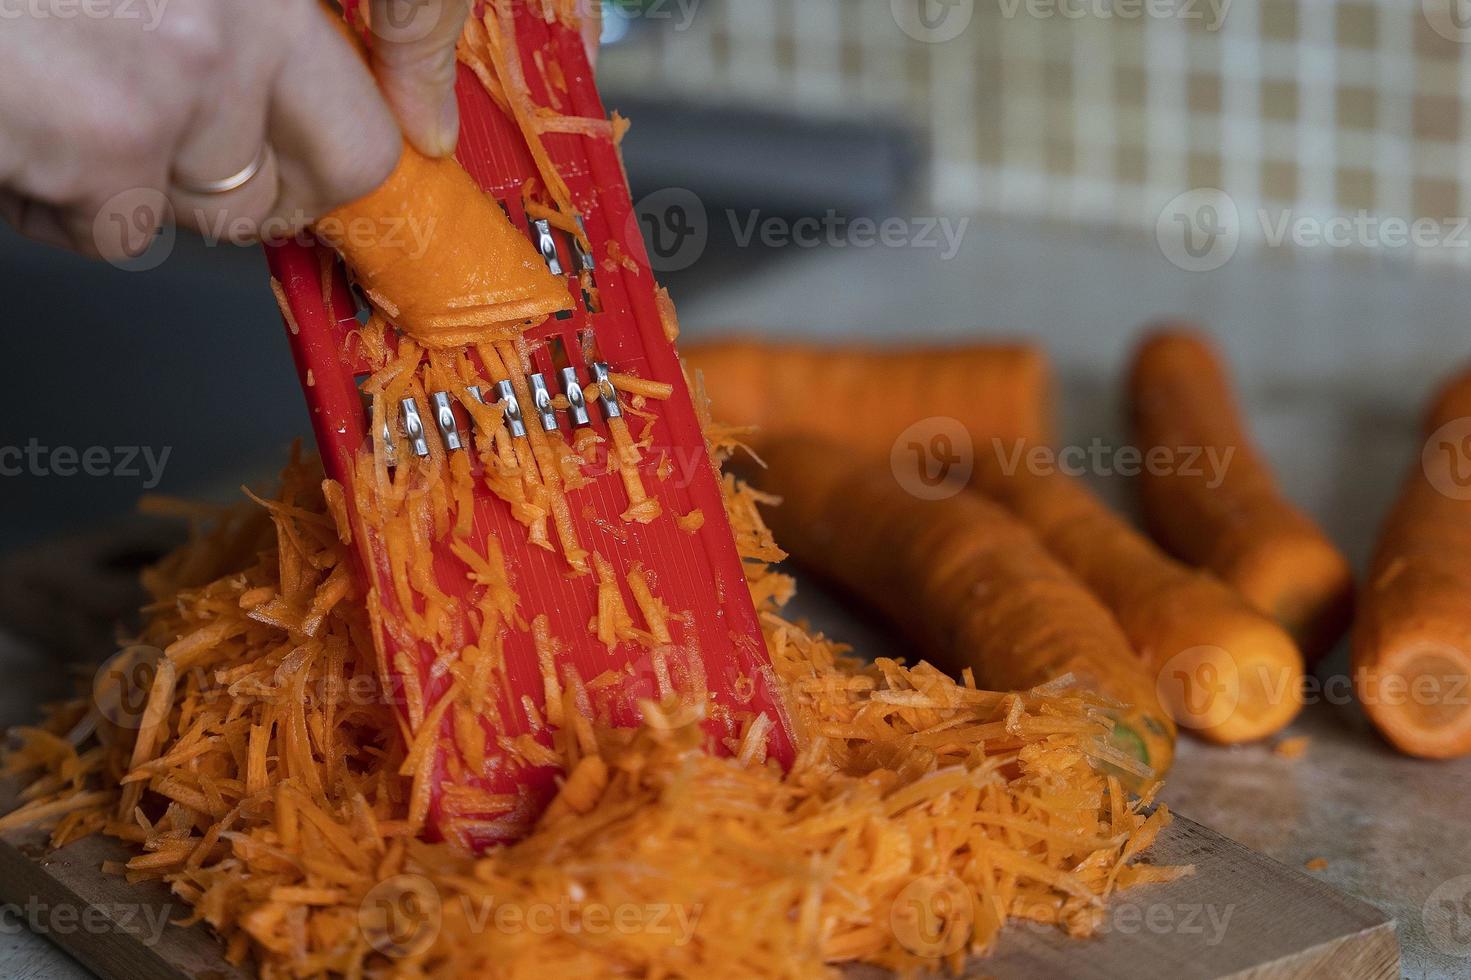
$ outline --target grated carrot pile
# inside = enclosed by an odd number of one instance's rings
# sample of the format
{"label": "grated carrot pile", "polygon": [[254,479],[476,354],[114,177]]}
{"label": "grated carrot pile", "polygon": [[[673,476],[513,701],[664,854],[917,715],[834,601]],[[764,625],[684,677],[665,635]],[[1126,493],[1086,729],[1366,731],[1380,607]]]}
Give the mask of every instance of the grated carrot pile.
{"label": "grated carrot pile", "polygon": [[[264,977],[377,973],[505,976],[592,973],[822,976],[835,963],[861,961],[898,968],[957,963],[964,952],[984,952],[1011,916],[1056,923],[1077,936],[1092,931],[1112,890],[1182,874],[1136,862],[1170,816],[1133,798],[1089,763],[1106,731],[1088,698],[1061,687],[1030,693],[984,693],[925,664],[858,664],[838,645],[782,619],[776,598],[791,591],[765,563],[776,554],[747,487],[726,479],[728,503],[802,750],[789,775],[761,761],[759,720],[734,759],[705,755],[695,716],[647,703],[639,731],[602,728],[579,711],[577,690],[561,690],[557,713],[571,737],[557,741],[569,776],[529,838],[476,859],[452,844],[419,841],[414,764],[421,747],[382,693],[364,602],[335,577],[348,555],[314,461],[292,457],[275,497],[226,513],[146,576],[152,595],[140,641],[165,651],[145,681],[146,708],[121,719],[103,694],[56,708],[42,725],[20,731],[6,768],[32,778],[22,808],[2,824],[47,824],[57,845],[100,830],[140,847],[125,871],[132,878],[162,878],[223,936],[233,959],[252,958]],[[497,800],[465,799],[464,809],[494,809]],[[656,599],[642,615],[659,620]]]}

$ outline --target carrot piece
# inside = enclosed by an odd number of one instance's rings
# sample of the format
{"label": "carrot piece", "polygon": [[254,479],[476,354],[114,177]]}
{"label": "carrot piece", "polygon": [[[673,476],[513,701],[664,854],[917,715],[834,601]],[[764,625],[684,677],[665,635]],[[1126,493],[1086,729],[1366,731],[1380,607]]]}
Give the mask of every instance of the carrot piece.
{"label": "carrot piece", "polygon": [[[524,235],[515,228],[497,202],[483,191],[455,159],[426,157],[405,140],[397,166],[378,189],[321,217],[311,228],[317,237],[338,250],[373,303],[400,329],[426,347],[443,349],[516,338],[523,329],[568,306],[571,298]],[[328,20],[365,60],[368,55],[361,40],[342,18],[327,11]]]}
{"label": "carrot piece", "polygon": [[[1466,499],[1458,481],[1465,439],[1442,427],[1464,425],[1471,432],[1471,370],[1447,383],[1432,403],[1423,427],[1429,438],[1423,456],[1416,460],[1380,533],[1370,571],[1362,589],[1352,640],[1352,665],[1357,693],[1371,721],[1394,747],[1407,754],[1430,758],[1451,758],[1471,753],[1471,522],[1471,499]],[[1448,452],[1450,471],[1442,469]]]}
{"label": "carrot piece", "polygon": [[1266,462],[1253,447],[1233,397],[1224,365],[1206,337],[1192,329],[1171,326],[1153,333],[1137,350],[1130,382],[1133,424],[1139,446],[1145,454],[1162,449],[1171,451],[1177,461],[1186,450],[1216,461],[1212,466],[1144,467],[1139,483],[1145,519],[1154,537],[1169,551],[1188,563],[1208,568],[1238,590],[1254,606],[1277,620],[1293,635],[1310,662],[1326,653],[1347,628],[1353,596],[1352,572],[1346,558],[1313,521],[1282,496]]}
{"label": "carrot piece", "polygon": [[826,437],[886,459],[899,436],[910,426],[930,418],[952,418],[962,424],[973,440],[1019,440],[1047,444],[1051,435],[1050,368],[1041,349],[1020,343],[887,350],[877,347],[830,347],[776,344],[741,339],[683,346],[682,354],[691,367],[704,373],[704,383],[717,417],[730,425],[756,428],[748,438],[757,449],[767,440],[798,433]]}
{"label": "carrot piece", "polygon": [[1108,610],[1015,517],[978,494],[965,493],[938,500],[924,500],[907,493],[884,467],[859,458],[839,444],[807,438],[785,439],[766,447],[763,486],[783,499],[770,515],[772,530],[796,559],[879,609],[911,635],[926,656],[957,675],[969,667],[981,686],[1001,690],[1027,690],[1070,673],[1083,687],[1129,705],[1115,712],[1115,743],[1161,776],[1173,759],[1175,727],[1158,702],[1153,678]]}
{"label": "carrot piece", "polygon": [[1178,724],[1211,741],[1228,744],[1264,738],[1287,726],[1302,705],[1303,658],[1288,633],[1214,577],[1171,559],[1079,483],[1055,471],[1043,476],[1023,469],[1006,475],[993,454],[979,454],[975,483],[1004,504],[1037,532],[1049,549],[1085,583],[1114,614],[1133,645],[1152,667],[1161,699]]}
{"label": "carrot piece", "polygon": [[429,159],[406,143],[398,165],[383,185],[365,197],[328,213],[313,230],[341,253],[369,297],[398,327],[427,347],[443,348],[515,338],[529,322],[538,321],[570,304],[567,289],[551,273],[526,237],[518,232],[500,208],[453,159]]}

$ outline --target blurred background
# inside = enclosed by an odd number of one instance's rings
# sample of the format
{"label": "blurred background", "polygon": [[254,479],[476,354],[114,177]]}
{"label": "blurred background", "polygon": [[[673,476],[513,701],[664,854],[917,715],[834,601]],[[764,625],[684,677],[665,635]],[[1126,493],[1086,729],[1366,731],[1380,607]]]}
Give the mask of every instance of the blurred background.
{"label": "blurred background", "polygon": [[[623,148],[653,266],[678,303],[686,339],[736,332],[893,343],[1019,336],[1045,344],[1057,368],[1065,441],[1124,446],[1120,376],[1142,324],[1182,316],[1207,325],[1226,349],[1255,434],[1291,498],[1312,512],[1362,569],[1377,524],[1420,446],[1416,417],[1432,386],[1471,352],[1471,0],[606,0],[600,77],[606,103],[634,121]],[[170,235],[126,269],[27,244],[0,228],[0,287],[7,367],[0,405],[0,651],[8,650],[0,722],[30,719],[36,699],[69,689],[55,655],[92,659],[136,594],[136,569],[165,541],[154,527],[126,522],[141,492],[238,500],[240,483],[269,481],[293,439],[311,437],[261,253]],[[1220,753],[1178,769],[1170,801],[1242,841],[1298,864],[1332,841],[1376,855],[1402,855],[1405,818],[1442,799],[1447,815],[1416,824],[1424,852],[1403,859],[1336,863],[1327,880],[1377,902],[1401,920],[1406,976],[1471,976],[1470,962],[1425,945],[1419,903],[1463,843],[1444,771],[1388,756],[1354,712],[1319,714],[1319,744],[1342,747],[1316,767],[1324,782],[1303,785],[1265,748]],[[871,652],[884,644],[817,590],[804,590],[798,610]],[[1127,508],[1129,487],[1092,473],[1104,494]],[[1277,820],[1260,819],[1263,798],[1277,799]]]}
{"label": "blurred background", "polygon": [[[1268,453],[1297,462],[1283,473],[1291,491],[1360,550],[1405,460],[1401,442],[1430,383],[1467,351],[1464,271],[1471,254],[1471,22],[1453,0],[623,0],[607,0],[601,77],[607,103],[634,121],[624,148],[653,261],[680,306],[687,337],[738,331],[902,339],[1004,334],[1037,337],[1053,352],[1068,400],[1065,432],[1115,438],[1116,375],[1140,324],[1178,314],[1204,320],[1226,343]],[[0,447],[108,449],[108,476],[25,473],[0,477],[0,553],[129,512],[141,491],[229,497],[241,481],[269,476],[292,438],[309,434],[260,253],[169,236],[132,269],[89,263],[0,233],[0,263],[10,368],[0,392]]]}

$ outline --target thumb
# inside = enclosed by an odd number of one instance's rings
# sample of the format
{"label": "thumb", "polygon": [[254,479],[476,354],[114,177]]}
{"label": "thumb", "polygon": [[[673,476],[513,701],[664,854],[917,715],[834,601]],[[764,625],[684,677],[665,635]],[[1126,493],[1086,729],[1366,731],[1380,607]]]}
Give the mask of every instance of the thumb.
{"label": "thumb", "polygon": [[453,89],[457,70],[455,49],[469,11],[470,0],[370,0],[370,25],[373,37],[372,61],[379,83],[405,134],[416,149],[430,156],[445,156],[453,152],[458,138],[459,117]]}

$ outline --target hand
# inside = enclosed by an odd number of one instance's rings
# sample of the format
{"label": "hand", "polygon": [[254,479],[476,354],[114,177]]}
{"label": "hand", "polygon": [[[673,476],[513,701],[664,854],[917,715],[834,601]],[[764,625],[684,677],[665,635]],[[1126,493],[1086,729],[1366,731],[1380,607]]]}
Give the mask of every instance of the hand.
{"label": "hand", "polygon": [[[454,48],[470,0],[371,0],[376,78],[315,0],[154,0],[97,6],[0,0],[0,56],[9,83],[0,92],[0,216],[32,238],[115,260],[143,253],[170,207],[176,222],[214,237],[249,240],[263,228],[284,233],[377,187],[397,163],[404,135],[431,156],[453,151],[458,122],[453,106]],[[262,165],[247,183],[223,194],[200,194],[185,188],[238,174],[259,157]]]}

